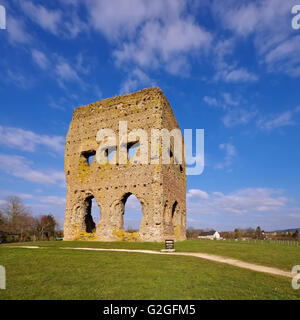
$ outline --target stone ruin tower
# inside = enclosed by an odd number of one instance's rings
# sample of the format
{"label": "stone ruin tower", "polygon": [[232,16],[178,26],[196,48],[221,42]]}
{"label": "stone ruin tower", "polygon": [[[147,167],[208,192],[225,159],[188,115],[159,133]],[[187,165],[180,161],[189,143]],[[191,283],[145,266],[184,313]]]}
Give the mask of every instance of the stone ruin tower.
{"label": "stone ruin tower", "polygon": [[[183,164],[174,164],[173,154],[170,150],[171,164],[137,164],[132,163],[118,164],[118,156],[115,164],[100,165],[95,157],[99,144],[96,140],[97,132],[101,129],[109,128],[118,134],[119,126],[119,121],[127,121],[128,132],[139,127],[146,130],[149,136],[152,128],[160,129],[165,128],[170,131],[175,128],[179,128],[178,124],[166,97],[159,88],[154,87],[126,95],[110,98],[75,109],[66,140],[65,157],[65,170],[67,186],[67,194],[64,231],[64,240],[68,240],[131,241],[163,241],[167,239],[186,240],[186,168],[183,155]],[[135,195],[141,203],[143,214],[139,231],[133,234],[124,231],[123,220],[124,210],[126,201],[131,194]],[[92,199],[95,199],[101,211],[99,223],[96,227],[91,214]],[[118,154],[118,145],[115,145],[115,154]],[[171,150],[174,146],[171,139]],[[130,149],[130,143],[126,147]],[[149,152],[149,163],[151,153]]]}

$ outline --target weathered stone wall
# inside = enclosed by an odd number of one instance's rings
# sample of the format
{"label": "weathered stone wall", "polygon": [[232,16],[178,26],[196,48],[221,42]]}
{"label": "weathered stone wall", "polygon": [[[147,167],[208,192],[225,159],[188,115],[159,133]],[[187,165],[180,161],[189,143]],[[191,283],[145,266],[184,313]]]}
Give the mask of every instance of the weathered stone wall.
{"label": "weathered stone wall", "polygon": [[[65,169],[67,185],[67,201],[65,217],[64,240],[85,239],[108,241],[129,240],[152,241],[162,241],[167,238],[173,238],[179,241],[185,239],[186,218],[186,183],[185,164],[133,164],[129,162],[125,164],[117,164],[109,164],[101,165],[94,159],[89,165],[88,158],[96,153],[99,146],[96,140],[96,134],[101,129],[110,128],[118,134],[120,120],[127,121],[128,131],[141,128],[147,131],[150,140],[152,128],[160,129],[165,128],[169,130],[179,127],[168,101],[160,89],[155,87],[139,91],[131,94],[107,99],[75,109],[67,137],[65,155]],[[124,207],[127,199],[132,194],[136,195],[142,205],[143,214],[139,232],[135,234],[129,234],[124,231],[123,224]],[[91,202],[94,197],[101,210],[99,225],[95,226],[90,213]],[[151,154],[149,146],[149,162]],[[175,147],[171,142],[171,149]]]}

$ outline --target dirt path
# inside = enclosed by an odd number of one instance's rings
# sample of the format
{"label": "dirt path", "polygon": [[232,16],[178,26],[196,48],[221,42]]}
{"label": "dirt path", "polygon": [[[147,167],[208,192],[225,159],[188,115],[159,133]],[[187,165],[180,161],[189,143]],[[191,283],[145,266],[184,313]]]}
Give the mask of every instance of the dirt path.
{"label": "dirt path", "polygon": [[149,250],[140,250],[118,249],[113,249],[91,248],[61,248],[59,249],[78,250],[104,251],[130,252],[140,253],[153,254],[166,255],[189,256],[196,257],[216,262],[223,263],[238,267],[255,271],[260,272],[292,278],[293,276],[291,272],[284,271],[280,269],[249,263],[238,260],[215,255],[202,253],[184,252],[172,252],[168,253]]}
{"label": "dirt path", "polygon": [[[136,253],[154,254],[161,255],[167,255],[188,256],[200,258],[216,262],[223,263],[234,266],[250,270],[286,277],[291,278],[293,277],[292,273],[280,269],[259,265],[254,264],[238,260],[210,254],[203,253],[187,252],[162,252],[150,250],[141,250],[119,249],[115,249],[93,248],[77,248],[65,247],[61,247],[58,249],[71,250],[99,251],[123,252]],[[44,249],[47,247],[29,246],[7,246],[7,248],[14,248],[37,249]]]}

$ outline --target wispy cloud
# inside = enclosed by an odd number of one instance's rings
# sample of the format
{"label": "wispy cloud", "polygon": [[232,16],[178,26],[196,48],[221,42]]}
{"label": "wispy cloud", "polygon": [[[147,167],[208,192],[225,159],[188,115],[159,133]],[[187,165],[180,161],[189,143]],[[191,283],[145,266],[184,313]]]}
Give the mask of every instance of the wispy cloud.
{"label": "wispy cloud", "polygon": [[86,89],[87,85],[92,91],[96,87],[91,84],[85,84],[82,79],[82,76],[85,76],[89,74],[92,68],[92,63],[87,61],[89,60],[80,53],[71,59],[69,57],[68,59],[61,55],[55,54],[47,54],[40,50],[36,49],[32,49],[31,52],[32,58],[36,65],[40,67],[42,71],[47,70],[49,75],[56,80],[60,87],[65,88],[67,83],[75,83],[80,84],[82,89]]}
{"label": "wispy cloud", "polygon": [[58,62],[55,68],[55,71],[60,81],[71,81],[80,82],[80,78],[76,70],[70,66],[70,65],[66,60],[62,60]]}
{"label": "wispy cloud", "polygon": [[223,75],[225,81],[228,82],[253,82],[258,80],[258,78],[255,74],[248,71],[244,68],[238,68],[240,69],[236,69],[229,71],[225,72]]}
{"label": "wispy cloud", "polygon": [[6,198],[12,196],[16,196],[20,198],[25,200],[32,199],[34,195],[26,193],[21,193],[13,191],[5,190],[0,190],[0,197]]}
{"label": "wispy cloud", "polygon": [[248,124],[250,121],[254,119],[258,112],[252,107],[245,108],[239,105],[247,103],[243,99],[239,97],[235,97],[231,94],[227,92],[224,93],[220,94],[218,98],[209,96],[204,96],[203,101],[208,105],[213,107],[217,107],[221,109],[225,112],[221,119],[224,125],[229,128],[235,126]]}
{"label": "wispy cloud", "polygon": [[232,106],[238,106],[240,102],[238,99],[233,99],[232,95],[230,93],[226,92],[224,94],[223,92],[223,97],[226,104]]}
{"label": "wispy cloud", "polygon": [[55,136],[43,135],[37,134],[29,130],[25,130],[21,128],[8,127],[4,126],[0,126],[0,144],[4,145],[11,148],[16,148],[20,150],[34,152],[38,147],[42,146],[47,148],[51,151],[58,152],[63,152],[64,148],[65,138],[61,136]]}
{"label": "wispy cloud", "polygon": [[219,102],[218,101],[215,97],[205,96],[204,95],[203,101],[207,104],[211,106],[219,106]]}
{"label": "wispy cloud", "polygon": [[291,126],[296,124],[294,117],[295,117],[296,113],[300,112],[300,107],[299,107],[292,110],[289,110],[279,114],[271,115],[265,117],[258,120],[257,123],[258,127],[262,130],[270,131],[278,128],[287,126]]}
{"label": "wispy cloud", "polygon": [[[117,65],[122,66],[133,63],[140,68],[149,68],[153,69],[161,67],[173,74],[179,74],[188,69],[188,64],[187,56],[196,51],[199,52],[204,51],[210,46],[212,38],[211,34],[198,24],[192,15],[188,13],[186,3],[176,0],[168,0],[164,1],[130,0],[125,3],[121,0],[111,1],[88,1],[87,6],[91,22],[94,28],[105,36],[113,43],[117,45],[117,49],[113,52]],[[130,9],[135,7],[135,11]]]}
{"label": "wispy cloud", "polygon": [[26,77],[17,71],[9,70],[7,70],[7,74],[6,81],[11,84],[19,88],[24,90],[30,88],[32,84],[32,80],[30,77]]}
{"label": "wispy cloud", "polygon": [[225,111],[226,109],[228,110],[233,106],[238,106],[240,103],[240,99],[236,98],[233,98],[232,94],[228,93],[229,92],[225,92],[221,94],[221,97],[215,98],[217,97],[205,96],[204,96],[203,100],[207,105],[216,107],[220,107],[224,109]]}
{"label": "wispy cloud", "polygon": [[236,157],[237,153],[235,146],[231,143],[224,143],[219,145],[219,149],[225,152],[224,162],[217,164],[215,168],[218,169],[222,169],[230,167],[233,162],[234,158]]}
{"label": "wispy cloud", "polygon": [[59,10],[51,10],[42,5],[37,5],[32,2],[27,0],[28,1],[20,1],[19,3],[24,12],[32,21],[36,23],[42,28],[54,34],[57,34],[59,30],[59,26],[61,22],[62,18],[62,12]]}
{"label": "wispy cloud", "polygon": [[63,171],[52,170],[52,169],[41,171],[31,168],[32,162],[25,158],[20,156],[8,155],[0,154],[0,170],[6,173],[15,177],[23,179],[27,181],[42,184],[51,184],[60,186],[64,188],[65,182],[65,176]]}
{"label": "wispy cloud", "polygon": [[134,91],[134,90],[141,89],[147,86],[151,86],[156,85],[154,81],[150,79],[146,73],[137,68],[130,72],[127,78],[123,83],[120,90],[120,94],[125,94]]}
{"label": "wispy cloud", "polygon": [[200,199],[208,199],[209,197],[208,193],[199,189],[189,189],[187,194],[187,198]]}
{"label": "wispy cloud", "polygon": [[41,69],[46,70],[49,66],[50,65],[49,61],[47,57],[43,52],[36,49],[32,49],[31,53],[34,61]]}
{"label": "wispy cloud", "polygon": [[66,204],[66,200],[65,197],[51,196],[47,196],[39,198],[38,197],[39,202],[46,204],[61,206],[64,206]]}
{"label": "wispy cloud", "polygon": [[[194,191],[194,195],[189,193],[188,202],[188,213],[191,215],[215,215],[225,213],[239,215],[262,213],[268,214],[281,211],[285,209],[287,210],[290,200],[282,195],[282,191],[266,188],[247,188],[245,189],[241,189],[228,194],[224,194],[220,192],[214,192],[203,198],[197,197],[197,192]],[[199,190],[201,193],[206,191]]]}
{"label": "wispy cloud", "polygon": [[236,109],[232,109],[228,110],[224,117],[222,119],[223,124],[227,127],[232,127],[249,123],[256,115],[258,113],[254,110],[249,110],[241,108],[234,108]]}
{"label": "wispy cloud", "polygon": [[229,64],[224,61],[220,61],[222,62],[215,64],[216,72],[214,79],[217,81],[221,80],[228,83],[242,83],[240,82],[247,83],[255,82],[259,79],[257,75],[249,71],[244,67],[237,67],[234,65]]}
{"label": "wispy cloud", "polygon": [[7,30],[9,39],[11,43],[16,44],[23,44],[30,43],[32,40],[32,36],[26,30],[24,22],[20,19],[15,18],[11,16],[7,16]]}
{"label": "wispy cloud", "polygon": [[213,9],[218,15],[219,19],[222,23],[223,28],[231,30],[237,38],[239,37],[243,39],[251,37],[258,54],[271,72],[280,72],[285,73],[291,76],[300,76],[300,67],[299,69],[300,58],[297,52],[299,52],[299,35],[293,33],[291,26],[291,8],[298,2],[295,0],[288,0],[284,1],[278,0],[265,0],[253,2],[246,2],[241,4],[240,1],[234,0],[229,2],[227,6],[223,8],[215,4]]}

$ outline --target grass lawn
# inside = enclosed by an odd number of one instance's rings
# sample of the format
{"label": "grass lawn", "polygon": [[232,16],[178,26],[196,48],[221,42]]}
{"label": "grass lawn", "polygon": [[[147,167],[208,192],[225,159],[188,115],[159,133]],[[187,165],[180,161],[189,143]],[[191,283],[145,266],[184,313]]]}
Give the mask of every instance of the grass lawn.
{"label": "grass lawn", "polygon": [[[244,261],[278,268],[287,271],[291,271],[292,267],[296,265],[300,265],[300,246],[297,247],[280,244],[264,243],[251,243],[239,241],[238,242],[224,241],[198,240],[186,240],[188,241],[177,242],[175,245],[176,251],[180,252],[197,252],[208,253],[241,260]],[[14,244],[12,245],[32,245],[52,247],[90,247],[107,248],[138,249],[159,250],[163,248],[165,244],[159,243],[144,243],[134,242],[130,243],[124,242],[94,242],[82,241],[66,242],[60,241],[54,242],[41,242]]]}
{"label": "grass lawn", "polygon": [[7,290],[0,290],[0,299],[143,299],[300,299],[300,292],[292,289],[290,279],[264,274],[191,257],[165,256],[160,256],[137,253],[103,252],[62,250],[50,245],[48,249],[35,249],[37,250],[4,248],[0,248],[0,264],[6,266],[7,278]]}

